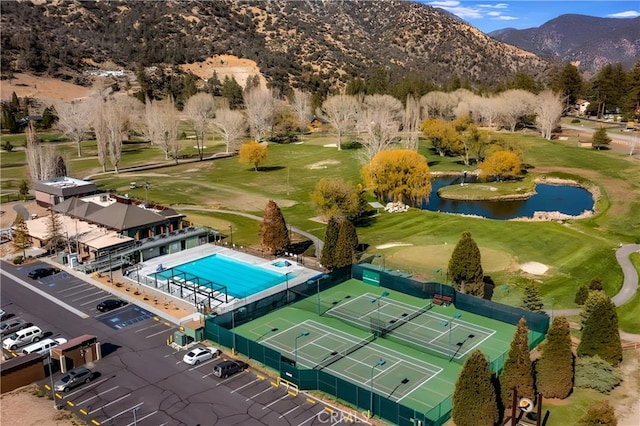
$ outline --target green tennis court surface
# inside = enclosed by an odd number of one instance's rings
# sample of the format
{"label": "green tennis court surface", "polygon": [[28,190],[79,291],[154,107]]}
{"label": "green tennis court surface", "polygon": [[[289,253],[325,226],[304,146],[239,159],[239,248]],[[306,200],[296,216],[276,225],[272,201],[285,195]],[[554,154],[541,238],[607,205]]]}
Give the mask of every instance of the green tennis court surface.
{"label": "green tennis court surface", "polygon": [[460,320],[461,314],[448,316],[429,311],[434,306],[430,303],[418,309],[414,306],[374,294],[367,293],[351,299],[327,311],[326,315],[332,316],[359,327],[371,330],[375,335],[393,338],[402,343],[418,346],[419,348],[436,356],[459,360],[463,359],[496,331]]}
{"label": "green tennis court surface", "polygon": [[272,348],[297,364],[297,368],[321,370],[368,390],[372,387],[375,393],[422,412],[449,406],[456,381],[464,359],[475,349],[480,349],[490,361],[503,358],[508,350],[516,326],[449,306],[431,305],[431,300],[419,298],[385,288],[377,287],[352,279],[325,291],[237,327],[234,332]]}
{"label": "green tennis court surface", "polygon": [[372,389],[376,392],[396,401],[414,399],[417,403],[424,399],[424,394],[429,392],[429,381],[443,370],[425,361],[411,357],[377,344],[370,337],[357,340],[354,336],[325,325],[309,320],[260,341],[262,343],[296,360],[299,367],[324,369],[334,375]]}

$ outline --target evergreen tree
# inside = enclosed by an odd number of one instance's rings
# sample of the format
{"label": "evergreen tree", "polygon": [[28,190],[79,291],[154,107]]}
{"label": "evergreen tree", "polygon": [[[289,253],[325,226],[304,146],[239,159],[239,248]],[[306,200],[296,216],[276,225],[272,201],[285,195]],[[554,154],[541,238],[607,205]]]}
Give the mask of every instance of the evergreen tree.
{"label": "evergreen tree", "polygon": [[352,222],[347,219],[340,220],[339,231],[336,246],[334,261],[335,267],[339,268],[352,265],[355,259],[355,248],[358,243],[358,239],[356,229]]}
{"label": "evergreen tree", "polygon": [[602,126],[592,134],[592,147],[599,150],[603,147],[607,146],[611,143],[612,139],[608,135],[605,128]]}
{"label": "evergreen tree", "polygon": [[535,312],[541,312],[544,306],[543,302],[539,294],[539,291],[535,284],[531,282],[525,288],[523,298],[520,306],[524,309]]}
{"label": "evergreen tree", "polygon": [[619,332],[617,314],[614,303],[602,292],[598,291],[591,291],[583,309],[583,321],[582,338],[577,350],[578,356],[593,356],[597,355],[614,366],[618,366],[622,358],[622,350]]}
{"label": "evergreen tree", "polygon": [[261,238],[261,242],[262,246],[268,253],[277,255],[283,253],[290,243],[289,234],[285,220],[279,207],[273,200],[269,200],[265,209],[263,219],[260,225],[260,229],[259,234]]}
{"label": "evergreen tree", "polygon": [[326,227],[324,239],[324,244],[322,250],[320,261],[327,269],[331,270],[336,267],[336,250],[337,248],[340,224],[336,217],[331,217],[328,222]]}
{"label": "evergreen tree", "polygon": [[581,417],[576,425],[579,426],[617,426],[618,423],[616,418],[614,409],[607,400],[601,402],[594,405],[590,405],[585,414]]}
{"label": "evergreen tree", "polygon": [[14,237],[12,243],[15,252],[22,252],[23,258],[27,257],[26,256],[26,249],[32,246],[32,242],[27,225],[21,214],[17,214],[14,224]]}
{"label": "evergreen tree", "polygon": [[18,192],[19,190],[19,195],[22,197],[23,201],[26,201],[26,198],[29,193],[29,184],[27,180],[23,178],[20,182]]}
{"label": "evergreen tree", "polygon": [[229,104],[229,108],[233,110],[241,109],[243,105],[243,92],[242,88],[233,77],[226,76],[222,85],[222,96],[227,100]]}
{"label": "evergreen tree", "polygon": [[596,277],[592,279],[589,285],[589,290],[596,291],[602,291],[603,289],[602,282],[600,278],[598,277]]}
{"label": "evergreen tree", "polygon": [[567,318],[563,316],[559,316],[554,319],[546,337],[546,341],[542,347],[542,354],[536,365],[536,386],[538,391],[547,398],[565,398],[571,393],[573,382],[573,357],[571,345],[570,328]]}
{"label": "evergreen tree", "polygon": [[580,286],[577,292],[575,297],[574,302],[579,305],[584,305],[587,299],[589,294],[589,289],[585,286]]}
{"label": "evergreen tree", "polygon": [[507,358],[505,362],[503,371],[500,377],[501,395],[504,406],[508,408],[512,406],[513,390],[515,388],[519,397],[525,397],[534,400],[534,386],[532,364],[528,344],[528,328],[524,317],[519,321]]}
{"label": "evergreen tree", "polygon": [[448,265],[449,276],[456,285],[456,288],[463,293],[468,293],[479,297],[483,297],[484,293],[483,272],[481,264],[481,257],[479,249],[469,232],[464,232],[461,239],[454,249]]}
{"label": "evergreen tree", "polygon": [[496,393],[492,380],[492,375],[487,361],[484,356],[479,350],[475,350],[465,362],[456,382],[453,397],[452,418],[457,426],[492,426],[498,421],[499,415]]}
{"label": "evergreen tree", "polygon": [[51,208],[50,213],[47,219],[46,224],[47,228],[46,239],[46,245],[50,250],[54,250],[57,254],[58,249],[62,247],[64,241],[62,236],[63,228],[62,220],[59,214],[52,209]]}
{"label": "evergreen tree", "polygon": [[2,120],[1,124],[3,129],[7,129],[11,133],[17,133],[19,130],[18,125],[13,112],[9,106],[2,104]]}
{"label": "evergreen tree", "polygon": [[598,356],[586,357],[580,358],[576,361],[575,366],[574,387],[584,389],[592,389],[603,394],[610,394],[622,381],[623,376],[622,371],[618,368],[614,367],[608,362],[603,360]]}
{"label": "evergreen tree", "polygon": [[42,119],[40,126],[44,129],[50,129],[57,119],[58,118],[54,115],[55,111],[54,107],[47,107],[43,110]]}

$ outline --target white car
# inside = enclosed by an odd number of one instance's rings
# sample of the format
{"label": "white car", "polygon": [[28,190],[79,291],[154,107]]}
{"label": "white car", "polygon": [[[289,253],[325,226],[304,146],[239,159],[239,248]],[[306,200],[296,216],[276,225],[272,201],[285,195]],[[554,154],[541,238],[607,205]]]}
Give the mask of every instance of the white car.
{"label": "white car", "polygon": [[23,354],[26,355],[33,353],[37,353],[42,356],[48,356],[50,349],[63,343],[67,343],[67,339],[63,338],[58,338],[54,339],[48,338],[35,343],[25,347],[22,351]]}
{"label": "white car", "polygon": [[196,365],[204,361],[211,359],[220,355],[220,350],[214,347],[196,347],[189,351],[183,358],[183,362],[190,365]]}

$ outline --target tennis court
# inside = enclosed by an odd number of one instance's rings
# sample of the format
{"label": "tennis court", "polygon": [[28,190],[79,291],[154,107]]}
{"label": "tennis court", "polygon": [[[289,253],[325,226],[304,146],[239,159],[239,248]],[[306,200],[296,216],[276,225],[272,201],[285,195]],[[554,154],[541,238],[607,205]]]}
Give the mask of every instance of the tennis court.
{"label": "tennis court", "polygon": [[443,395],[430,401],[426,400],[437,386],[431,386],[429,382],[441,372],[443,368],[374,343],[376,337],[372,334],[362,339],[358,339],[353,335],[311,320],[310,319],[262,340],[261,343],[272,348],[289,357],[296,362],[299,368],[320,369],[364,387],[371,388],[376,393],[398,402],[420,404],[435,406]]}
{"label": "tennis court", "polygon": [[394,300],[382,295],[365,293],[342,303],[328,310],[325,314],[339,319],[352,325],[369,330],[375,335],[396,340],[401,343],[410,344],[430,354],[459,362],[494,334],[495,330],[489,329],[460,319],[462,314],[458,313],[448,316],[430,311],[433,306],[430,302],[421,308]]}

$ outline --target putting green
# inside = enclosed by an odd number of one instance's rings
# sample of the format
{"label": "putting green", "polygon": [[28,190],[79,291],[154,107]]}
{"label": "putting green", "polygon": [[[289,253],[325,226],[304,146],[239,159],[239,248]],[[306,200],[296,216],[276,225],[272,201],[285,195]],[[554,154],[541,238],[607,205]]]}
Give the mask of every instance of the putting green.
{"label": "putting green", "polygon": [[[442,268],[446,269],[455,245],[451,244],[444,244],[440,245],[396,247],[393,252],[385,255],[389,263],[399,265],[406,265],[407,269],[413,267],[437,269]],[[489,272],[502,271],[514,267],[518,268],[515,260],[510,254],[505,251],[480,247],[482,268],[484,272]]]}

